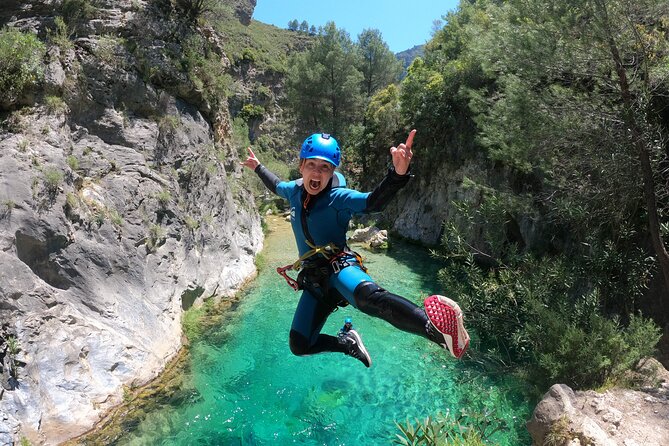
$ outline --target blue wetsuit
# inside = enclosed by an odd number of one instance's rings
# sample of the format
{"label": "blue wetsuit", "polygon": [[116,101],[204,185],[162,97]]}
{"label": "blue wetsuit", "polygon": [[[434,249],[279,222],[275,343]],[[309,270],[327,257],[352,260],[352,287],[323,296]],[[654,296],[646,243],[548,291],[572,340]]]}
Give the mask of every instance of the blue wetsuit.
{"label": "blue wetsuit", "polygon": [[[327,318],[337,305],[350,304],[368,314],[384,319],[400,329],[432,339],[426,328],[428,320],[423,309],[404,298],[393,294],[375,284],[351,253],[342,258],[344,267],[334,269],[324,257],[311,258],[306,261],[299,281],[303,289],[292,323],[290,335],[290,350],[297,355],[313,354],[325,351],[346,351],[336,337],[320,333]],[[346,243],[346,235],[352,215],[380,211],[385,205],[409,179],[409,175],[399,175],[391,168],[380,184],[370,193],[362,193],[345,187],[344,177],[336,171],[327,187],[316,196],[308,195],[302,184],[302,179],[286,182],[281,180],[260,164],[255,170],[268,189],[289,201],[292,227],[300,256],[311,249],[307,241],[313,246],[323,246],[334,243],[340,251],[350,251]]]}

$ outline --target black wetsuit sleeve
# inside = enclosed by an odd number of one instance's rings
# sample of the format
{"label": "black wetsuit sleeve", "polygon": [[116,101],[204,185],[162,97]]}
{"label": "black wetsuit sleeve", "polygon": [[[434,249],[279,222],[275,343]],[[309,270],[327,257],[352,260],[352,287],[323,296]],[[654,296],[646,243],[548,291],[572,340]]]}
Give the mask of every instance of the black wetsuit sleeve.
{"label": "black wetsuit sleeve", "polygon": [[367,206],[364,212],[379,212],[383,210],[387,204],[396,194],[399,190],[407,184],[411,177],[409,173],[402,175],[396,173],[393,167],[390,167],[387,174],[380,183],[367,198]]}
{"label": "black wetsuit sleeve", "polygon": [[254,171],[260,178],[266,187],[272,192],[276,194],[276,187],[281,181],[276,175],[264,166],[261,164],[256,167]]}

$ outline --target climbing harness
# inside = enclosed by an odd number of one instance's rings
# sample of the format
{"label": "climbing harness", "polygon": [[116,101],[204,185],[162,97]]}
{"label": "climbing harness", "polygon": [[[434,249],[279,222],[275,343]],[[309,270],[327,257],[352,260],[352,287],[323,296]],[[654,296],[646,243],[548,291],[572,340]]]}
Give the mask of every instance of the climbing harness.
{"label": "climbing harness", "polygon": [[[357,264],[366,273],[367,269],[363,264],[362,258],[357,252],[345,250],[341,250],[333,243],[323,246],[317,246],[306,240],[307,245],[312,248],[304,254],[294,263],[276,269],[277,273],[285,279],[288,285],[292,287],[295,291],[302,289],[300,283],[300,275],[297,281],[288,275],[288,271],[294,271],[298,272],[304,268],[308,259],[319,254],[327,261],[327,265],[332,273],[338,273],[344,268]],[[317,262],[313,262],[315,268]],[[327,277],[328,271],[325,271]]]}

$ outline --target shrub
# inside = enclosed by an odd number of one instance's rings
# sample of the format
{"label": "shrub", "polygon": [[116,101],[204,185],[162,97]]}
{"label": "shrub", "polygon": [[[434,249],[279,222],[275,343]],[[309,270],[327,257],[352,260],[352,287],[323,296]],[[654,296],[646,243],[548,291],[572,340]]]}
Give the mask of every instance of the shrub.
{"label": "shrub", "polygon": [[112,208],[113,209],[109,209],[108,213],[111,221],[115,226],[120,227],[123,225],[123,220],[121,216],[117,210]]}
{"label": "shrub", "polygon": [[48,112],[52,114],[58,113],[66,110],[67,106],[63,99],[58,96],[48,95],[45,99],[45,104]]}
{"label": "shrub", "polygon": [[478,350],[493,355],[502,355],[501,360],[511,365],[541,392],[555,382],[561,382],[577,389],[597,388],[609,380],[617,381],[643,357],[651,354],[660,337],[660,329],[651,321],[632,314],[628,325],[624,329],[618,318],[605,316],[601,306],[600,288],[596,287],[584,292],[577,259],[544,258],[539,260],[526,253],[513,264],[487,271],[476,265],[471,258],[463,262],[453,262],[439,274],[442,283],[464,307],[471,327],[479,334],[481,344]]}
{"label": "shrub", "polygon": [[172,199],[170,191],[166,189],[163,189],[162,191],[156,194],[156,197],[161,207],[166,208],[171,200]]}
{"label": "shrub", "polygon": [[69,28],[62,16],[58,16],[54,18],[55,30],[49,30],[48,35],[51,42],[59,47],[63,50],[69,49],[73,47],[73,43],[70,39],[71,35]]}
{"label": "shrub", "polygon": [[165,232],[163,228],[159,225],[155,224],[151,224],[149,228],[149,233],[146,242],[146,247],[149,252],[153,252],[163,241],[165,236]]}
{"label": "shrub", "polygon": [[184,218],[184,222],[186,226],[189,230],[193,231],[199,228],[200,223],[194,218],[189,215],[188,215]]}
{"label": "shrub", "polygon": [[257,53],[251,48],[245,48],[242,52],[241,59],[243,62],[254,63],[257,58]]}
{"label": "shrub", "polygon": [[68,25],[73,28],[93,18],[97,12],[97,7],[89,0],[63,0],[60,9],[64,22]]}
{"label": "shrub", "polygon": [[79,169],[79,162],[77,158],[73,155],[69,155],[66,160],[68,165],[69,166],[71,170],[76,171]]}
{"label": "shrub", "polygon": [[422,420],[417,419],[413,421],[407,420],[405,424],[395,423],[402,434],[397,434],[394,443],[405,446],[433,446],[437,445],[460,446],[485,446],[490,438],[497,432],[508,429],[505,422],[489,413],[482,414],[478,413],[470,413],[464,410],[456,416],[449,413],[445,415],[439,414],[434,418],[429,416]]}
{"label": "shrub", "polygon": [[195,22],[206,12],[211,11],[213,0],[176,0],[176,5],[179,10],[183,13],[185,17],[188,21]]}
{"label": "shrub", "polygon": [[0,103],[12,104],[21,96],[28,87],[35,85],[43,79],[43,61],[45,54],[45,45],[34,35],[7,28],[0,31]]}
{"label": "shrub", "polygon": [[54,196],[57,192],[64,179],[64,175],[62,171],[56,168],[49,168],[44,170],[43,175],[43,180],[45,189],[49,195]]}
{"label": "shrub", "polygon": [[253,104],[245,104],[242,108],[238,116],[243,119],[247,121],[258,119],[262,118],[265,112],[265,110],[262,106]]}
{"label": "shrub", "polygon": [[182,66],[188,74],[189,78],[197,90],[202,93],[203,98],[214,108],[220,106],[230,94],[232,79],[213,52],[209,50],[208,44],[200,35],[192,35],[185,40],[183,44],[183,54],[180,62]]}
{"label": "shrub", "polygon": [[94,52],[98,59],[108,66],[115,69],[120,69],[124,67],[125,63],[122,54],[119,54],[124,41],[124,39],[109,35],[101,35],[98,39]]}

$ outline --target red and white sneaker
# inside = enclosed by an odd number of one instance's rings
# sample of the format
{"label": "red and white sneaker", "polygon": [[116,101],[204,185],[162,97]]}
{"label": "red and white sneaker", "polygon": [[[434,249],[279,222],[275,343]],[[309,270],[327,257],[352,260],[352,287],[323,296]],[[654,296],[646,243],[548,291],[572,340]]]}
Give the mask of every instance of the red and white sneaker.
{"label": "red and white sneaker", "polygon": [[463,319],[463,314],[460,308],[456,302],[444,296],[438,295],[433,295],[424,300],[424,305],[425,311],[428,317],[431,330],[436,342],[448,349],[452,356],[459,359],[465,352],[469,345],[470,338],[464,326]]}

